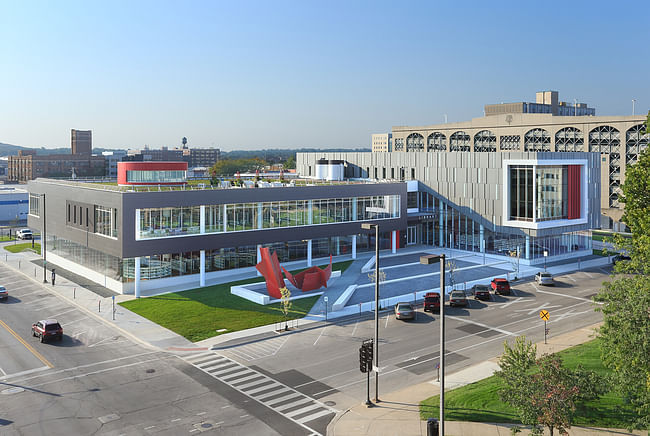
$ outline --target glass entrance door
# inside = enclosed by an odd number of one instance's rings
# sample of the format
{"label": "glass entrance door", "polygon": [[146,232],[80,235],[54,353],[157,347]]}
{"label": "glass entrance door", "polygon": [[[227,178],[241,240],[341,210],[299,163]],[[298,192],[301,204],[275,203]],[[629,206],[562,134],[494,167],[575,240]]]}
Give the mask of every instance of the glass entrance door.
{"label": "glass entrance door", "polygon": [[417,226],[409,226],[407,229],[407,245],[417,244],[418,243],[417,238]]}

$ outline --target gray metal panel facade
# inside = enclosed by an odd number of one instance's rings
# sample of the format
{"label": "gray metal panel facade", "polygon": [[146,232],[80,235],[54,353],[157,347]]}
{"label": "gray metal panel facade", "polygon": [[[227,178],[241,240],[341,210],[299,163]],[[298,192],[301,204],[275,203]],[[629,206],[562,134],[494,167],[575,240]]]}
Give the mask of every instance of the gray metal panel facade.
{"label": "gray metal panel facade", "polygon": [[308,175],[310,165],[313,173],[316,160],[322,158],[343,160],[347,162],[347,174],[353,173],[353,167],[369,168],[372,175],[378,164],[377,174],[382,174],[383,168],[387,167],[386,174],[391,175],[391,167],[398,178],[403,167],[406,180],[411,180],[411,170],[415,169],[415,178],[428,187],[438,196],[468,217],[490,229],[505,233],[522,232],[519,228],[503,227],[503,160],[553,160],[582,159],[587,161],[588,183],[586,187],[588,199],[587,224],[574,225],[535,230],[523,230],[532,236],[545,236],[600,227],[600,174],[600,157],[599,153],[577,152],[502,152],[498,153],[480,152],[402,152],[380,153],[357,152],[313,153],[298,153],[296,161],[297,172],[303,176]]}

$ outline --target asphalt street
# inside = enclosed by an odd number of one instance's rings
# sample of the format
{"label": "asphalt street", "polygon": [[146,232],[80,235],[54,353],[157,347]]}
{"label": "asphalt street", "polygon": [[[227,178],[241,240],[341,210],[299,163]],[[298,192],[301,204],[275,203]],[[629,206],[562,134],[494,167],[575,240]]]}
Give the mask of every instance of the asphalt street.
{"label": "asphalt street", "polygon": [[[317,429],[305,426],[262,404],[190,363],[191,356],[180,356],[145,347],[120,334],[117,330],[83,310],[49,293],[42,283],[0,265],[0,281],[10,292],[10,300],[0,303],[0,434],[5,435],[145,435],[219,434],[308,435],[324,430],[326,422]],[[42,343],[31,335],[31,324],[39,319],[56,318],[64,329],[64,340]]]}
{"label": "asphalt street", "polygon": [[[571,273],[556,277],[556,285],[542,287],[531,281],[516,283],[510,296],[491,296],[491,301],[470,300],[468,308],[446,308],[446,370],[452,372],[459,370],[501,354],[504,341],[510,341],[523,334],[534,342],[543,340],[545,326],[539,315],[542,309],[550,311],[549,336],[557,335],[597,323],[603,316],[594,310],[597,305],[591,300],[608,276],[610,269],[606,267]],[[217,354],[232,359],[330,407],[343,410],[366,399],[366,375],[359,372],[358,351],[361,341],[374,337],[374,319],[366,314],[324,323],[282,334],[273,333],[220,344],[216,350]],[[437,377],[436,366],[439,360],[439,314],[423,313],[420,305],[416,321],[397,321],[391,311],[382,312],[380,320],[380,392],[390,392]]]}

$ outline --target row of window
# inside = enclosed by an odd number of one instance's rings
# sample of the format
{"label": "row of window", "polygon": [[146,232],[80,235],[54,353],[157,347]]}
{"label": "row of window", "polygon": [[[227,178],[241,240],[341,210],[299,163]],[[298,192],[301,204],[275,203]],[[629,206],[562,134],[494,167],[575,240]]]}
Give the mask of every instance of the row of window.
{"label": "row of window", "polygon": [[127,182],[132,183],[149,183],[153,184],[160,183],[178,183],[186,181],[186,171],[182,170],[127,170]]}
{"label": "row of window", "polygon": [[[521,137],[517,135],[501,135],[498,142],[496,136],[491,130],[483,130],[474,135],[473,142],[473,152],[497,152],[497,142],[500,150],[519,150],[521,146]],[[590,131],[588,136],[589,142],[589,151],[608,153],[614,148],[618,151],[620,143],[620,132],[612,126],[600,126]],[[555,135],[555,151],[566,151],[570,152],[585,151],[584,142],[584,134],[580,129],[573,127],[567,127],[558,131]],[[524,151],[551,151],[551,136],[547,130],[540,128],[534,128],[525,133],[523,143]],[[633,160],[647,146],[650,135],[643,133],[644,125],[640,124],[626,130],[626,154],[631,155]],[[406,139],[402,138],[395,139],[394,151],[425,151],[425,137],[418,133],[411,133]],[[472,151],[472,137],[464,131],[458,131],[449,136],[449,151]],[[434,132],[427,136],[426,145],[426,151],[447,151],[447,137],[439,132]]]}
{"label": "row of window", "polygon": [[[291,201],[241,203],[204,206],[204,233],[218,233],[301,226],[393,218],[400,218],[400,195],[395,195]],[[190,207],[160,208],[137,209],[139,217],[136,233],[139,239],[146,239],[172,236],[197,234],[201,233],[201,205]]]}
{"label": "row of window", "polygon": [[[535,168],[531,165],[517,165],[509,167],[509,193],[510,197],[509,212],[509,219],[521,221],[544,221],[568,218],[568,169],[567,165],[559,166],[539,166]],[[536,202],[536,211],[533,210],[534,198]]]}

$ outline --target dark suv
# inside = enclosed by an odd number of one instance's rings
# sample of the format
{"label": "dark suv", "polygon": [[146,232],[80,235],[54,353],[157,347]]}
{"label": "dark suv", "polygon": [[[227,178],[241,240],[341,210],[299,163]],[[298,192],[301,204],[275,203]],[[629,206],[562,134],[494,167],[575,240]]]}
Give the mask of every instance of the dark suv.
{"label": "dark suv", "polygon": [[510,295],[510,286],[509,281],[503,278],[496,278],[491,281],[491,287],[495,294],[504,295]]}
{"label": "dark suv", "polygon": [[36,323],[32,324],[32,335],[39,338],[41,343],[47,339],[55,338],[61,342],[63,334],[63,330],[61,326],[56,319],[48,319],[46,320],[41,320]]}
{"label": "dark suv", "polygon": [[424,312],[439,312],[440,308],[440,294],[436,292],[430,292],[425,294],[424,301]]}
{"label": "dark suv", "polygon": [[473,294],[475,299],[480,300],[490,300],[490,286],[478,284],[473,286]]}

